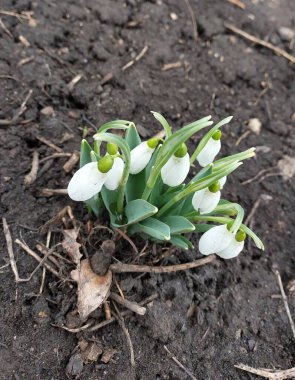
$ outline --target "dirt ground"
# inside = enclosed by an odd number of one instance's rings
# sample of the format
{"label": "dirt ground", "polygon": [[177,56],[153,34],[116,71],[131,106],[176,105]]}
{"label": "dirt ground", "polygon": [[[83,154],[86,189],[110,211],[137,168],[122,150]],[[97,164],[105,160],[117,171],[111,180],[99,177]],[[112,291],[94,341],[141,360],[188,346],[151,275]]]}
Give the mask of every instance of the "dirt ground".
{"label": "dirt ground", "polygon": [[[241,363],[256,367],[287,369],[294,366],[294,341],[280,293],[273,269],[278,267],[285,287],[294,277],[294,227],[295,220],[294,181],[275,175],[241,184],[262,170],[270,169],[268,173],[278,173],[277,162],[285,155],[294,156],[295,140],[294,72],[291,63],[267,49],[253,44],[225,28],[226,22],[273,43],[292,54],[292,42],[279,31],[281,27],[294,28],[295,3],[291,0],[242,0],[246,7],[242,9],[225,0],[189,0],[197,21],[198,40],[196,44],[189,11],[185,1],[41,0],[1,0],[0,13],[0,120],[13,118],[31,89],[25,111],[13,125],[0,126],[1,184],[0,191],[1,201],[0,212],[7,220],[14,239],[21,238],[32,248],[45,239],[36,230],[66,205],[71,205],[79,221],[88,220],[83,205],[72,202],[65,196],[40,197],[41,188],[65,189],[72,175],[62,170],[67,157],[54,159],[40,172],[36,182],[27,189],[23,186],[24,177],[30,170],[33,152],[38,151],[41,159],[57,151],[38,140],[40,136],[50,140],[66,153],[79,149],[83,126],[98,125],[116,118],[131,120],[146,128],[148,137],[160,129],[149,110],[161,111],[176,129],[182,125],[210,114],[217,120],[228,115],[235,115],[232,123],[224,128],[222,155],[257,145],[257,157],[245,163],[229,180],[223,194],[227,199],[240,202],[249,213],[261,194],[265,195],[250,224],[267,246],[263,254],[250,244],[238,258],[226,262],[221,260],[195,270],[167,275],[117,276],[118,280],[127,297],[138,301],[154,293],[159,295],[144,317],[133,316],[125,321],[133,343],[136,366],[134,371],[130,368],[129,350],[121,327],[115,323],[87,337],[100,343],[104,350],[114,348],[118,351],[106,365],[100,361],[85,365],[80,378],[84,380],[113,379],[170,380],[189,379],[185,372],[175,364],[164,349],[165,345],[197,379],[254,379],[258,377],[236,369],[233,365]],[[0,380],[66,380],[65,368],[77,343],[77,336],[52,326],[64,320],[66,311],[65,298],[66,287],[58,285],[54,277],[47,275],[42,299],[34,296],[40,290],[41,270],[27,283],[16,284],[9,265],[5,238],[1,231],[0,280]],[[37,263],[15,245],[18,268],[22,277],[28,276]],[[246,130],[249,118],[258,118],[262,124],[261,134],[251,133],[236,146],[237,140]],[[162,264],[185,262],[201,256],[197,250],[186,253],[178,252]],[[33,19],[17,18],[2,11],[31,12]],[[39,302],[47,310],[48,318],[38,318]],[[143,51],[144,55],[130,67],[122,68]],[[294,316],[295,299],[290,294],[289,305]],[[71,81],[80,73],[81,79],[75,84]],[[168,70],[163,69],[170,63],[178,63]]]}

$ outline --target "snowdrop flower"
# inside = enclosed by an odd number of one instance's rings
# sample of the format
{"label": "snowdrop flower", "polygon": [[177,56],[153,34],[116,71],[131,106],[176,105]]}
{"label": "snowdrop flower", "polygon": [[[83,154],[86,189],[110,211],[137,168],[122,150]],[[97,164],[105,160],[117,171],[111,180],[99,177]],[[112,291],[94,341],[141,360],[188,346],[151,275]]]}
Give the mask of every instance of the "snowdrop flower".
{"label": "snowdrop flower", "polygon": [[[85,201],[89,199],[101,191],[102,186],[104,185],[108,178],[109,173],[114,165],[114,161],[113,157],[109,156],[105,156],[97,162],[91,162],[85,165],[76,172],[72,178],[68,186],[68,194],[70,198],[76,201]],[[113,172],[113,177],[117,174]],[[110,185],[114,185],[113,181]]]}
{"label": "snowdrop flower", "polygon": [[190,160],[186,145],[183,143],[179,149],[170,157],[166,164],[162,167],[161,171],[161,175],[163,183],[172,187],[180,185],[186,178],[188,174],[190,167]]}
{"label": "snowdrop flower", "polygon": [[247,235],[242,231],[240,230],[235,234],[229,230],[229,225],[224,224],[219,226],[215,226],[203,234],[199,242],[199,250],[203,255],[207,255],[215,253],[219,256],[224,259],[229,259],[237,256],[242,250],[244,246],[244,241]]}
{"label": "snowdrop flower", "polygon": [[218,180],[220,188],[220,190],[222,190],[227,180],[227,177],[225,176],[223,177]]}
{"label": "snowdrop flower", "polygon": [[221,143],[220,138],[221,140],[222,132],[218,129],[209,140],[205,146],[201,151],[197,157],[197,159],[199,163],[202,167],[204,167],[213,162],[216,156],[219,152],[221,148]]}
{"label": "snowdrop flower", "polygon": [[143,142],[130,151],[131,155],[130,174],[136,174],[142,171],[148,164],[156,147],[157,147],[159,141],[160,140],[156,138],[152,138],[147,141]]}
{"label": "snowdrop flower", "polygon": [[219,202],[221,197],[220,186],[219,182],[214,182],[210,187],[195,192],[192,201],[193,208],[201,214],[206,214],[211,212],[215,209]]}
{"label": "snowdrop flower", "polygon": [[119,157],[115,157],[114,160],[113,166],[107,174],[107,178],[104,184],[107,189],[110,190],[115,190],[119,187],[120,181],[121,180],[124,168],[124,161]]}

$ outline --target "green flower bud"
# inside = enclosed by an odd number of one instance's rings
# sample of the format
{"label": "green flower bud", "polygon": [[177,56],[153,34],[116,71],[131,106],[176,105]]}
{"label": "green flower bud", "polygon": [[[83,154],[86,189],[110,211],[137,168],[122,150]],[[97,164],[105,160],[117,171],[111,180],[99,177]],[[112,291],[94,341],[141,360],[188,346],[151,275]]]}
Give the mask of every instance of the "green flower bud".
{"label": "green flower bud", "polygon": [[182,143],[181,145],[174,154],[176,157],[180,158],[184,157],[187,153],[187,147],[185,143]]}
{"label": "green flower bud", "polygon": [[235,237],[236,241],[241,242],[245,240],[246,238],[246,233],[244,231],[240,230],[236,233]]}
{"label": "green flower bud", "polygon": [[215,193],[219,191],[220,189],[220,185],[218,181],[215,182],[208,187],[209,191],[213,193]]}
{"label": "green flower bud", "polygon": [[98,169],[101,173],[105,173],[110,172],[108,171],[112,168],[114,161],[114,159],[110,156],[104,156],[98,161],[97,165]]}
{"label": "green flower bud", "polygon": [[222,132],[219,130],[217,130],[212,136],[213,139],[216,140],[220,140],[222,136]]}
{"label": "green flower bud", "polygon": [[154,137],[154,138],[149,139],[147,142],[147,144],[150,148],[155,149],[157,146],[159,142],[159,139]]}
{"label": "green flower bud", "polygon": [[118,146],[115,144],[111,143],[107,143],[107,151],[109,155],[116,155],[118,151]]}

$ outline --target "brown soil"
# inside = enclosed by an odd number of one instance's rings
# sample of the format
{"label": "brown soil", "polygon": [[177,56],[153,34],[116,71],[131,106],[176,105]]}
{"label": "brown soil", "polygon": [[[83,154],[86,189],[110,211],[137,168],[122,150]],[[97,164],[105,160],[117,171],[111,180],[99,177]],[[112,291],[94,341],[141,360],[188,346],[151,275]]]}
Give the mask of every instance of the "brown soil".
{"label": "brown soil", "polygon": [[[1,0],[1,10],[31,11],[37,22],[36,26],[12,16],[0,15],[5,28],[0,25],[0,119],[11,119],[31,88],[33,92],[18,123],[0,128],[1,180],[1,214],[7,219],[14,238],[22,237],[32,249],[42,238],[35,230],[66,205],[71,204],[78,220],[86,220],[83,204],[71,203],[66,196],[38,197],[39,188],[65,188],[71,176],[65,173],[62,167],[67,158],[56,159],[28,190],[23,187],[24,176],[30,169],[33,151],[37,150],[42,158],[55,152],[39,141],[36,136],[46,137],[68,153],[78,149],[83,127],[91,122],[97,125],[116,118],[132,120],[147,129],[150,136],[160,128],[149,112],[154,109],[165,115],[175,128],[209,114],[216,120],[231,114],[235,117],[230,126],[224,127],[223,154],[255,146],[259,146],[257,158],[247,163],[230,178],[224,192],[228,199],[241,202],[248,212],[262,193],[273,197],[269,203],[262,202],[252,221],[252,226],[264,241],[267,248],[263,254],[251,245],[236,260],[220,261],[189,272],[163,275],[146,275],[138,279],[131,275],[117,277],[127,297],[138,300],[156,292],[160,295],[145,317],[135,316],[125,321],[134,346],[136,366],[134,373],[130,368],[129,350],[120,326],[113,324],[90,336],[100,342],[104,349],[114,347],[119,351],[108,364],[98,362],[84,366],[81,380],[113,379],[172,380],[189,378],[167,355],[164,345],[199,379],[253,379],[257,377],[235,369],[234,365],[240,362],[255,367],[288,369],[294,365],[294,343],[282,299],[271,297],[280,293],[272,268],[276,266],[280,270],[285,287],[294,276],[294,183],[276,175],[242,186],[241,182],[276,164],[285,155],[294,156],[295,140],[294,115],[294,71],[287,60],[264,48],[255,46],[226,30],[224,23],[229,22],[290,52],[290,43],[282,39],[277,31],[282,26],[294,28],[295,3],[291,0],[257,1],[244,0],[247,9],[243,10],[226,1],[190,0],[197,19],[199,38],[195,45],[190,17],[184,1],[161,1],[45,0],[38,2],[27,0]],[[28,283],[16,284],[10,266],[0,269],[0,379],[26,379],[59,380],[66,379],[65,368],[77,342],[76,337],[51,325],[62,320],[66,312],[66,287],[58,285],[55,278],[47,276],[43,300],[35,297],[40,285],[41,271]],[[250,134],[237,148],[234,143],[245,130],[247,121],[254,116],[262,121],[261,135]],[[37,264],[15,246],[20,275],[25,278]],[[163,264],[189,261],[198,256],[198,252],[178,253]],[[139,53],[146,44],[149,48],[143,58],[125,70],[120,69]],[[8,262],[5,238],[1,232],[0,268]],[[38,313],[40,301],[50,317],[39,320]],[[182,62],[182,67],[162,71],[164,64]],[[82,78],[71,90],[67,84],[79,73]],[[45,115],[40,111],[49,106],[53,108],[54,114]],[[61,142],[65,132],[73,135],[69,141]],[[294,315],[294,298],[289,297],[291,311]],[[26,37],[29,47],[20,42],[20,36]],[[113,74],[112,80],[104,80],[109,73]]]}

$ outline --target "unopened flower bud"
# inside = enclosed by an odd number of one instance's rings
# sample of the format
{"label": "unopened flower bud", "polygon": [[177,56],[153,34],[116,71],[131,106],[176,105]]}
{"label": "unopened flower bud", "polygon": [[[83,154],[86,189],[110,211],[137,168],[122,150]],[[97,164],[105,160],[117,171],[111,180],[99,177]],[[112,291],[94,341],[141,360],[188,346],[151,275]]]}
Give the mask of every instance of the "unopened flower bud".
{"label": "unopened flower bud", "polygon": [[241,242],[245,240],[246,238],[246,233],[244,231],[240,230],[236,233],[235,238],[237,242]]}
{"label": "unopened flower bud", "polygon": [[98,161],[97,165],[98,169],[101,173],[105,173],[110,172],[108,171],[112,168],[114,161],[114,159],[110,156],[104,156]]}
{"label": "unopened flower bud", "polygon": [[181,145],[174,154],[176,157],[181,158],[185,156],[187,152],[187,147],[185,143],[182,143]]}
{"label": "unopened flower bud", "polygon": [[151,148],[153,149],[156,148],[159,142],[159,139],[155,137],[153,138],[152,138],[147,141],[147,145]]}
{"label": "unopened flower bud", "polygon": [[220,189],[220,185],[218,181],[215,182],[208,187],[208,188],[211,193],[215,193],[219,191]]}
{"label": "unopened flower bud", "polygon": [[213,139],[216,140],[220,140],[222,136],[222,132],[219,130],[217,130],[212,136]]}
{"label": "unopened flower bud", "polygon": [[107,153],[110,155],[116,155],[118,151],[118,146],[115,144],[111,143],[107,143]]}

